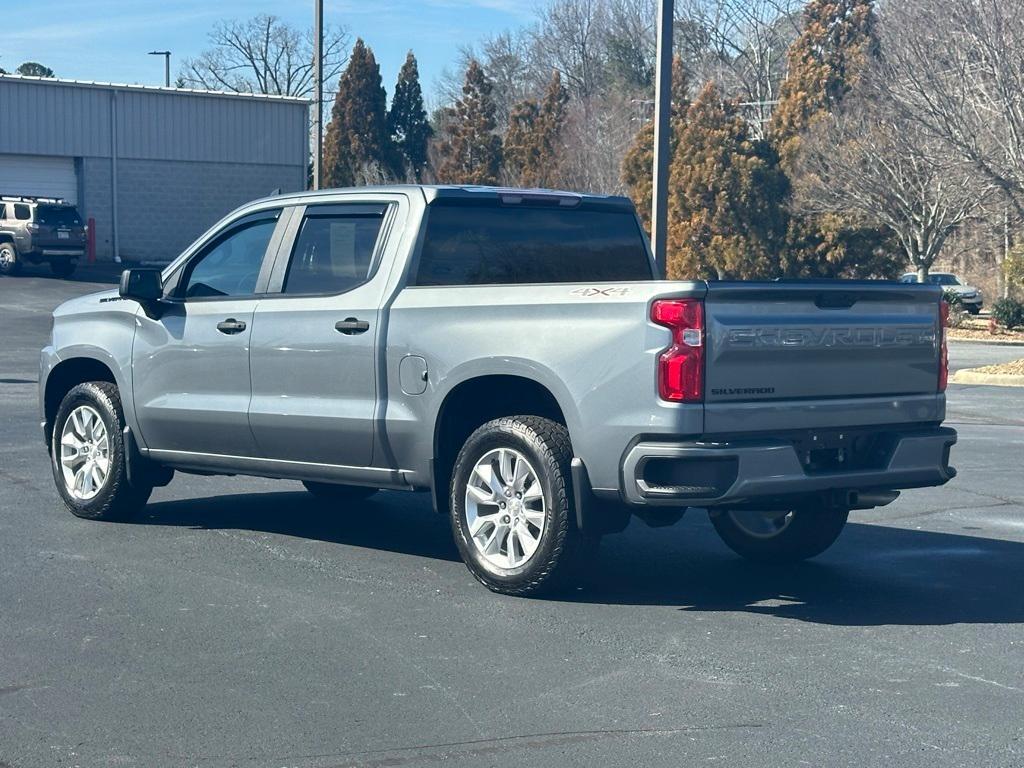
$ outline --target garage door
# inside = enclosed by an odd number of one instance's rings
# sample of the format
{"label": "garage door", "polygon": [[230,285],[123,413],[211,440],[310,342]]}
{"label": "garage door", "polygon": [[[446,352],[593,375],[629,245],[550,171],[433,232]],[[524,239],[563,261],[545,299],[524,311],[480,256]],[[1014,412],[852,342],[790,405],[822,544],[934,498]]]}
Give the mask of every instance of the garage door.
{"label": "garage door", "polygon": [[0,154],[0,195],[27,195],[63,198],[73,203],[77,203],[77,183],[74,158]]}

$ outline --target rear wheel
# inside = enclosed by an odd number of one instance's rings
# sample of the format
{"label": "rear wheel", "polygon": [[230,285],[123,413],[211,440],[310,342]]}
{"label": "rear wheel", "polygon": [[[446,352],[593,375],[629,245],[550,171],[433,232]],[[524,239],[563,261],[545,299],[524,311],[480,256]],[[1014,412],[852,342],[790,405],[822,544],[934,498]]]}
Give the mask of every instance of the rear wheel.
{"label": "rear wheel", "polygon": [[128,518],[144,507],[152,491],[152,485],[144,483],[131,484],[128,480],[124,434],[125,423],[117,386],[108,382],[88,382],[75,386],[64,398],[56,415],[51,447],[51,463],[58,492],[71,513],[82,518],[100,520],[118,520]]}
{"label": "rear wheel", "polygon": [[75,261],[67,260],[51,260],[49,264],[51,272],[54,276],[65,279],[70,277],[76,270],[77,264]]}
{"label": "rear wheel", "polygon": [[2,242],[0,245],[0,275],[10,276],[14,276],[20,273],[22,268],[22,261],[13,243],[9,242]]}
{"label": "rear wheel", "polygon": [[806,505],[789,510],[770,511],[726,510],[712,514],[711,519],[715,529],[726,545],[738,554],[750,560],[773,563],[795,562],[813,557],[823,552],[834,543],[843,529],[848,517],[848,510],[826,507],[822,508]]}
{"label": "rear wheel", "polygon": [[378,489],[370,487],[344,485],[307,481],[302,483],[310,493],[320,501],[335,503],[352,503],[362,501],[377,493]]}
{"label": "rear wheel", "polygon": [[487,422],[470,435],[456,459],[450,490],[451,523],[456,544],[470,572],[483,584],[495,592],[522,596],[536,593],[567,577],[595,554],[598,537],[581,533],[575,526],[570,475],[572,452],[567,429],[557,422],[534,416],[512,416]]}

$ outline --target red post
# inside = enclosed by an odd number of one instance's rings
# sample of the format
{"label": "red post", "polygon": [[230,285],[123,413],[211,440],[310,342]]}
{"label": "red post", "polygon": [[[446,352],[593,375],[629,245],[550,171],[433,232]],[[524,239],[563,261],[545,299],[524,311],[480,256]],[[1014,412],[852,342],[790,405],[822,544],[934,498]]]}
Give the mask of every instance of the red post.
{"label": "red post", "polygon": [[95,218],[90,217],[87,221],[87,262],[91,265],[95,263],[96,251]]}

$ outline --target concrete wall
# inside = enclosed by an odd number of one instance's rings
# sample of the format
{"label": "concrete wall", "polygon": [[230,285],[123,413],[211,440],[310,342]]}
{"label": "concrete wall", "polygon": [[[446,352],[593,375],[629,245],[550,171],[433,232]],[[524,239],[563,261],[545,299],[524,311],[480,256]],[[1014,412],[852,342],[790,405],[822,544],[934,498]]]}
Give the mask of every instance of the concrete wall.
{"label": "concrete wall", "polygon": [[[285,166],[223,163],[186,163],[166,161],[119,160],[118,165],[118,197],[119,249],[122,260],[166,262],[176,257],[200,235],[233,209],[256,198],[268,195],[274,190],[291,191],[304,189],[306,180],[304,170]],[[109,158],[82,158],[80,177],[82,215],[95,218],[97,260],[113,260],[111,165]]]}
{"label": "concrete wall", "polygon": [[306,180],[305,169],[286,166],[231,163],[123,160],[118,163],[119,185],[120,257],[124,260],[170,261],[223,216],[244,203],[268,195],[274,190],[293,191],[304,189]]}

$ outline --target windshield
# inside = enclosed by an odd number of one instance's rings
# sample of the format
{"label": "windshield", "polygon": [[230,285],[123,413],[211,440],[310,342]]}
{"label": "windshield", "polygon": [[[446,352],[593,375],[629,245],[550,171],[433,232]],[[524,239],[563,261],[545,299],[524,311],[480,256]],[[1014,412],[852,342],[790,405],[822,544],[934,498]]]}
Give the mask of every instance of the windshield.
{"label": "windshield", "polygon": [[73,207],[65,206],[38,206],[37,211],[36,222],[41,225],[63,227],[81,226],[82,222],[77,210]]}
{"label": "windshield", "polygon": [[960,285],[960,283],[955,276],[947,274],[931,274],[929,277],[929,283],[936,285]]}

